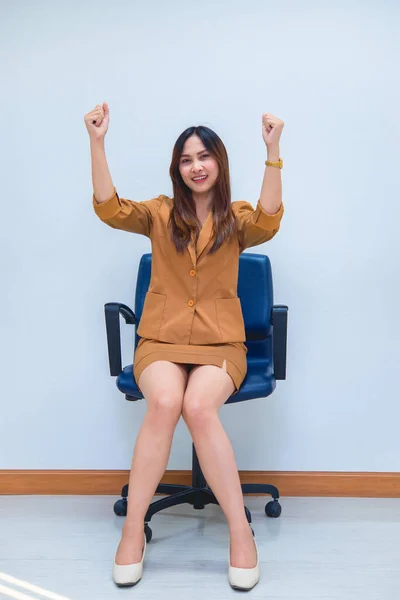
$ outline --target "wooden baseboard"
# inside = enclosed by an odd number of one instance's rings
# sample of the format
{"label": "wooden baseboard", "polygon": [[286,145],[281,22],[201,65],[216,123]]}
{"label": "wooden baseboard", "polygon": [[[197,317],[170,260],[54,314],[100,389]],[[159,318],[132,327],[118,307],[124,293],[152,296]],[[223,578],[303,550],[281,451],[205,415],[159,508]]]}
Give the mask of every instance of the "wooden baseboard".
{"label": "wooden baseboard", "polygon": [[[400,498],[400,473],[396,472],[308,472],[302,471],[294,472],[239,471],[241,483],[268,483],[276,486],[281,496],[347,497]],[[122,488],[129,480],[129,470],[0,470],[0,495],[112,495],[119,496]],[[191,471],[170,470],[165,472],[161,482],[185,485],[191,485]]]}

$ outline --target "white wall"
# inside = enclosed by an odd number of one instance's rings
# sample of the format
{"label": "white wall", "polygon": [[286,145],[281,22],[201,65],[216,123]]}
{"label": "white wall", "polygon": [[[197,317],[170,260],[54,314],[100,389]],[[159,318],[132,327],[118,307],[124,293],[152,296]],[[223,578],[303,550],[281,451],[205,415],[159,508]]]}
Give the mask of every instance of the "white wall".
{"label": "white wall", "polygon": [[[149,239],[107,227],[93,213],[89,142],[82,115],[107,100],[112,115],[105,145],[113,180],[121,196],[139,200],[173,192],[168,173],[173,144],[181,131],[193,124],[207,124],[221,136],[229,152],[232,181],[232,200],[245,199],[256,205],[261,187],[266,151],[261,134],[261,114],[268,111],[286,121],[281,140],[284,215],[279,234],[270,242],[248,251],[268,254],[273,264],[275,303],[289,305],[287,377],[269,398],[223,407],[220,416],[233,443],[239,469],[373,471],[394,471],[400,468],[398,364],[400,358],[399,209],[399,5],[394,2],[269,2],[161,2],[99,2],[91,3],[18,2],[1,4],[1,54],[4,86],[1,96],[2,233],[1,238],[1,392],[0,469],[129,469],[134,443],[145,412],[145,401],[129,404],[109,376],[103,306],[107,301],[121,301],[133,307],[137,268],[141,255],[151,250]],[[191,441],[183,419],[176,430],[168,469],[191,469]],[[133,327],[123,329],[124,364],[132,363]]]}

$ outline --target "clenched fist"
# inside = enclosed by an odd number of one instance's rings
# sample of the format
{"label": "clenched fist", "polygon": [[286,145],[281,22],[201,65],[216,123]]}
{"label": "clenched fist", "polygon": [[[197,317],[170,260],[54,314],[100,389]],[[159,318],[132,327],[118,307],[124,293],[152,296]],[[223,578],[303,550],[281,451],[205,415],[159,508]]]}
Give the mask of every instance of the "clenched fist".
{"label": "clenched fist", "polygon": [[94,109],[88,113],[84,115],[84,121],[90,137],[97,140],[98,139],[104,138],[105,135],[108,129],[110,114],[108,105],[105,101],[102,105],[96,105]]}

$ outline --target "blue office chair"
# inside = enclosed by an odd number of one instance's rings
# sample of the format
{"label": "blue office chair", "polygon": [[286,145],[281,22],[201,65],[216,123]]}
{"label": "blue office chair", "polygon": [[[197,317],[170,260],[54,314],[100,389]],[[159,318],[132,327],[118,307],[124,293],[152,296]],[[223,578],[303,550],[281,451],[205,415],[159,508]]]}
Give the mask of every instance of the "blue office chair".
{"label": "blue office chair", "polygon": [[[276,380],[284,380],[286,376],[287,317],[288,307],[284,305],[273,305],[273,286],[270,260],[266,255],[250,253],[242,253],[239,258],[238,295],[240,299],[245,324],[247,353],[247,373],[239,391],[227,400],[226,404],[270,396],[276,386]],[[126,323],[135,324],[135,350],[140,338],[136,333],[150,281],[152,253],[142,255],[139,266],[135,302],[135,313],[125,304],[112,302],[105,305],[105,315],[109,362],[111,376],[117,376],[116,384],[127,400],[136,401],[143,398],[133,377],[133,364],[121,368],[120,314],[124,317]],[[197,509],[203,509],[208,503],[219,504],[207,483],[200,467],[194,444],[192,444],[192,485],[159,484],[155,493],[168,495],[150,504],[146,514],[144,526],[147,542],[151,541],[152,531],[148,524],[154,514],[166,508],[187,502]],[[278,488],[268,484],[242,484],[242,493],[267,493],[274,499],[265,505],[265,514],[270,517],[279,517],[281,511]],[[122,488],[121,497],[114,505],[114,513],[125,517],[127,513],[128,483]],[[245,507],[247,520],[251,524],[251,512]]]}

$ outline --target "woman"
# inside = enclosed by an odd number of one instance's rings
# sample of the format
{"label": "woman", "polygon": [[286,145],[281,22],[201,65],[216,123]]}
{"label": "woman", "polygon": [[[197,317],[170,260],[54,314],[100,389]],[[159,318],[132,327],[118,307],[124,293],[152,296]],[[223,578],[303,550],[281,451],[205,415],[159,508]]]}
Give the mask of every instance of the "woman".
{"label": "woman", "polygon": [[117,585],[135,585],[142,575],[146,544],[143,531],[145,514],[167,466],[175,427],[181,415],[188,425],[202,470],[227,519],[230,537],[229,581],[232,587],[249,591],[260,578],[257,546],[245,515],[243,495],[232,446],[218,416],[219,410],[229,397],[239,389],[247,371],[244,325],[237,293],[238,255],[246,248],[268,241],[277,233],[283,213],[279,150],[279,141],[284,122],[265,112],[262,118],[262,135],[268,151],[268,160],[276,164],[267,164],[260,197],[256,210],[246,201],[231,202],[228,159],[225,146],[215,132],[204,126],[190,127],[180,135],[174,146],[170,170],[173,187],[173,198],[162,195],[142,203],[120,198],[113,184],[105,155],[104,140],[109,124],[110,112],[106,102],[84,115],[84,120],[90,136],[94,209],[99,218],[112,227],[145,235],[151,239],[153,256],[151,282],[137,332],[141,337],[134,356],[134,377],[147,403],[147,412],[136,441],[129,480],[128,509],[113,567],[113,577]]}

